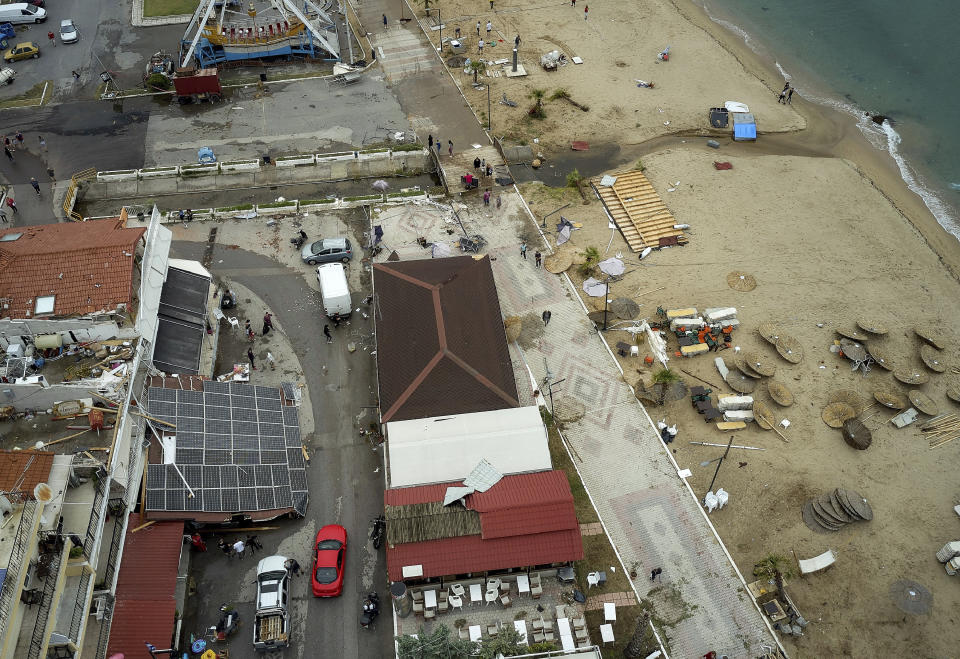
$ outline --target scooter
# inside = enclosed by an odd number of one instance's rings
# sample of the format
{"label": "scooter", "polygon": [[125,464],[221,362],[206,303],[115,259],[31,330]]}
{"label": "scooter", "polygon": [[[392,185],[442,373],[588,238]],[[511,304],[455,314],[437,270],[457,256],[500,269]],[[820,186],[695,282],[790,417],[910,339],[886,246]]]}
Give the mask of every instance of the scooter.
{"label": "scooter", "polygon": [[376,592],[370,592],[367,596],[363,603],[360,619],[361,628],[369,629],[379,614],[379,598]]}
{"label": "scooter", "polygon": [[379,515],[374,521],[373,528],[370,536],[375,549],[379,549],[382,543],[385,527],[385,519],[383,515]]}
{"label": "scooter", "polygon": [[300,250],[307,239],[307,234],[302,230],[300,230],[298,236],[290,239],[290,241],[297,250]]}
{"label": "scooter", "polygon": [[215,640],[220,641],[224,641],[238,629],[239,625],[239,615],[236,609],[231,605],[225,604],[220,607],[220,618],[216,626],[209,630],[214,633]]}

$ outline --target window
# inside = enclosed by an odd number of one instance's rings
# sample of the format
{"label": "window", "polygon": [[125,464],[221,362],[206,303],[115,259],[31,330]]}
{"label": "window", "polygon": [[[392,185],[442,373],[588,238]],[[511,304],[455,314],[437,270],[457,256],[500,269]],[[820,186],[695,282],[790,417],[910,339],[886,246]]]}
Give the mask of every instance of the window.
{"label": "window", "polygon": [[35,315],[51,314],[54,310],[55,302],[55,296],[45,296],[36,298]]}

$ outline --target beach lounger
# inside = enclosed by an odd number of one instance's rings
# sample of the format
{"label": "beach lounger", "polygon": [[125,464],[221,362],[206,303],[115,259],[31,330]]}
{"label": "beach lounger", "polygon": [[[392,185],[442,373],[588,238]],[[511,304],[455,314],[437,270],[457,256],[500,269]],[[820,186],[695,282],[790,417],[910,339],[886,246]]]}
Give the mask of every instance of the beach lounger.
{"label": "beach lounger", "polygon": [[742,421],[734,421],[730,422],[717,422],[717,429],[723,432],[737,431],[742,430],[746,428],[746,424]]}
{"label": "beach lounger", "polygon": [[690,357],[710,351],[709,350],[709,346],[705,343],[695,343],[697,344],[686,346],[681,346],[680,350],[682,357]]}
{"label": "beach lounger", "polygon": [[804,559],[798,561],[800,569],[802,575],[820,571],[834,564],[836,557],[832,549],[810,559]]}

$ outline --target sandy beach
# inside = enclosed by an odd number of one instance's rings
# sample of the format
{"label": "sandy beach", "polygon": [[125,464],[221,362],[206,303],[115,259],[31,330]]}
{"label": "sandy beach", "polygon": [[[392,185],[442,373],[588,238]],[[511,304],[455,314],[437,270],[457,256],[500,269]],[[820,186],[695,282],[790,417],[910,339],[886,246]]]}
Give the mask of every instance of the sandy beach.
{"label": "sandy beach", "polygon": [[[654,317],[657,307],[737,307],[742,324],[733,344],[776,361],[776,379],[791,388],[797,402],[790,408],[773,405],[777,419],[789,419],[789,444],[751,424],[734,442],[766,450],[732,452],[717,482],[731,494],[732,505],[712,518],[742,572],[749,575],[755,562],[771,552],[805,559],[832,548],[840,557],[830,572],[789,580],[788,591],[810,624],[803,638],[783,640],[793,656],[951,655],[952,612],[960,603],[960,592],[933,555],[945,542],[956,539],[953,462],[960,443],[931,450],[917,425],[898,430],[888,422],[894,412],[874,405],[863,414],[874,440],[867,451],[852,450],[819,416],[832,391],[853,390],[869,407],[875,388],[895,383],[890,373],[875,367],[866,377],[829,350],[839,327],[852,329],[858,317],[874,317],[891,329],[879,342],[897,364],[922,369],[913,325],[926,322],[944,328],[950,338],[944,357],[956,368],[957,335],[949,325],[958,316],[960,244],[937,224],[920,199],[907,189],[890,157],[866,143],[850,117],[794,97],[791,107],[776,103],[782,82],[775,70],[690,3],[659,0],[638,5],[593,5],[585,22],[582,3],[533,8],[498,0],[496,12],[477,14],[478,3],[441,2],[446,34],[460,24],[469,55],[476,52],[476,22],[490,19],[503,42],[484,51],[485,60],[509,58],[515,34],[521,34],[521,60],[529,75],[523,78],[489,77],[494,100],[505,94],[519,106],[493,108],[494,134],[534,144],[547,164],[567,157],[572,140],[585,140],[597,154],[613,146],[609,172],[632,168],[641,159],[646,174],[679,223],[691,224],[689,246],[659,251],[639,263],[619,234],[607,229],[607,218],[593,192],[525,184],[520,187],[537,218],[569,202],[564,215],[583,226],[571,239],[576,248],[595,246],[607,256],[623,253],[629,272],[612,286],[611,297],[636,297],[642,317]],[[692,485],[699,494],[705,492],[714,470],[697,464],[718,457],[723,449],[688,445],[687,441],[725,442],[729,438],[703,422],[686,399],[648,410],[681,426],[680,438],[671,447],[679,464],[693,469]],[[803,501],[837,487],[857,490],[872,503],[876,519],[826,536],[812,532],[800,518]],[[723,135],[719,151],[707,147],[707,109],[728,100],[745,101],[756,116],[761,135],[757,143],[735,143]],[[931,590],[934,604],[926,615],[907,615],[894,605],[889,588],[898,579],[913,579]],[[771,321],[800,340],[806,354],[800,365],[787,364],[757,333],[757,324]],[[711,356],[673,362],[691,387],[706,381],[722,386]],[[544,121],[526,118],[532,89],[562,90],[591,109],[586,113],[561,100],[547,100]],[[959,378],[949,370],[919,387],[946,413],[958,410],[943,392]],[[539,54],[555,48],[585,61],[548,74],[538,64]],[[472,89],[470,74],[453,73],[479,116],[486,117],[486,89]],[[748,293],[730,289],[725,276],[735,269],[755,275],[759,286]],[[637,358],[621,360],[628,375],[644,367]],[[670,62],[657,62],[656,54],[670,44]],[[627,332],[607,335],[609,344],[630,339]],[[656,82],[655,89],[636,88],[635,78]],[[732,170],[717,171],[712,162],[730,161]],[[771,402],[762,383],[756,397]],[[581,294],[591,309],[602,304]],[[720,353],[732,366],[733,350]]]}

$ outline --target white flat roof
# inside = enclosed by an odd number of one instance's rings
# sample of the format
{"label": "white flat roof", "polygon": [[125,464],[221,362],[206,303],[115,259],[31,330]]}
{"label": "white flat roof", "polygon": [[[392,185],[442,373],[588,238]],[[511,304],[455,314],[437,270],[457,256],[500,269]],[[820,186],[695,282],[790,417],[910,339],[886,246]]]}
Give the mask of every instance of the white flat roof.
{"label": "white flat roof", "polygon": [[546,430],[537,406],[525,407],[392,422],[386,424],[390,487],[401,487],[463,480],[474,468],[484,458],[503,475],[552,469]]}

